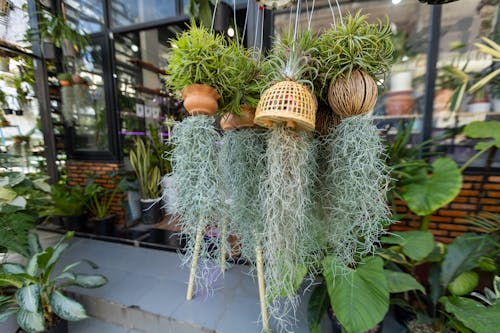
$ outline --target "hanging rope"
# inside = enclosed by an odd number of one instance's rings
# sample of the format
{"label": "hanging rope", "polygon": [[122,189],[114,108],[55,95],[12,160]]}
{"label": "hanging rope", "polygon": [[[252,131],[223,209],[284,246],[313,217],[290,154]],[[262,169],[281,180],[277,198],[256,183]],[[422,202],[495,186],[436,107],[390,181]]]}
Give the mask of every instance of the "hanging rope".
{"label": "hanging rope", "polygon": [[299,18],[301,5],[301,1],[299,0],[297,1],[296,10],[295,23],[294,30],[293,41],[295,45],[297,33],[298,27]]}
{"label": "hanging rope", "polygon": [[254,39],[253,46],[255,50],[257,42],[257,37],[259,28],[260,8],[257,13],[256,20],[254,36]]}
{"label": "hanging rope", "polygon": [[329,7],[332,15],[333,20],[333,24],[335,27],[336,23],[336,22],[334,10],[330,0],[328,0]]}
{"label": "hanging rope", "polygon": [[248,17],[248,15],[250,3],[250,0],[247,0],[247,2],[245,18],[244,26],[242,36],[242,43],[243,45],[245,40],[246,34],[245,36],[246,32]]}
{"label": "hanging rope", "polygon": [[238,48],[240,48],[239,40],[239,36],[237,23],[236,18],[236,0],[233,0],[233,13],[234,27]]}
{"label": "hanging rope", "polygon": [[336,2],[337,7],[339,14],[341,24],[344,25],[343,20],[342,14],[338,0],[335,0]]}
{"label": "hanging rope", "polygon": [[263,38],[264,32],[263,34],[264,27],[264,23],[265,11],[263,7],[262,8],[262,16],[261,20],[260,37],[260,48],[259,48],[262,52],[263,42]]}
{"label": "hanging rope", "polygon": [[308,30],[311,30],[311,23],[314,11],[315,5],[315,0],[313,0],[312,3],[311,13],[309,17],[308,26]]}
{"label": "hanging rope", "polygon": [[215,18],[218,6],[219,0],[216,0],[213,14],[212,19],[210,31],[210,34],[214,33],[213,32]]}

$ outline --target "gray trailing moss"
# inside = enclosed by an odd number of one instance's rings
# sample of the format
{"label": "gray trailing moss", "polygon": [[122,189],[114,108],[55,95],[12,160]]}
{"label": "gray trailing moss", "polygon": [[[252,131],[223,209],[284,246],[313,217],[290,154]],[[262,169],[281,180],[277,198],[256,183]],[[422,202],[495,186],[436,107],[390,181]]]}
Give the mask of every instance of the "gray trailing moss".
{"label": "gray trailing moss", "polygon": [[209,282],[204,274],[208,271],[204,269],[213,259],[217,259],[220,253],[218,245],[217,223],[218,209],[221,202],[219,193],[217,160],[218,156],[218,143],[221,138],[213,126],[214,118],[200,115],[185,118],[182,122],[175,125],[172,132],[172,142],[174,146],[171,157],[173,180],[177,199],[175,209],[176,213],[180,216],[179,225],[187,242],[186,253],[183,263],[188,264],[192,261],[197,231],[201,228],[204,232],[205,237],[201,245],[201,252],[196,282],[198,287],[200,283],[205,284]]}
{"label": "gray trailing moss", "polygon": [[62,109],[61,109],[65,124],[68,126],[73,126],[74,118],[74,114],[73,109],[75,101],[74,91],[72,86],[68,86],[68,87],[65,86],[61,88]]}
{"label": "gray trailing moss", "polygon": [[305,133],[297,133],[278,125],[270,131],[266,156],[266,171],[259,194],[260,198],[264,224],[264,238],[263,247],[265,267],[266,295],[270,314],[276,321],[281,330],[287,330],[290,324],[294,324],[295,314],[299,299],[297,291],[310,267],[318,262],[315,250],[316,243],[314,230],[316,226],[311,217],[312,205],[312,191],[317,173],[315,147],[312,139]]}
{"label": "gray trailing moss", "polygon": [[[222,147],[219,156],[219,166],[225,200],[222,213],[222,218],[229,222],[229,233],[238,236],[238,246],[243,257],[255,264],[255,245],[260,243],[264,227],[261,212],[261,206],[258,195],[262,176],[265,169],[265,150],[267,131],[256,129],[243,129],[235,131],[229,131],[224,134]],[[233,249],[227,249],[228,253]]]}
{"label": "gray trailing moss", "polygon": [[386,203],[386,193],[390,184],[389,170],[382,158],[384,153],[384,146],[371,119],[365,116],[354,116],[343,120],[325,139],[325,154],[326,170],[324,174],[323,201],[325,212],[328,241],[327,245],[329,252],[347,265],[355,264],[360,257],[374,252],[379,236],[384,233],[383,227],[390,222],[389,216],[390,212]]}

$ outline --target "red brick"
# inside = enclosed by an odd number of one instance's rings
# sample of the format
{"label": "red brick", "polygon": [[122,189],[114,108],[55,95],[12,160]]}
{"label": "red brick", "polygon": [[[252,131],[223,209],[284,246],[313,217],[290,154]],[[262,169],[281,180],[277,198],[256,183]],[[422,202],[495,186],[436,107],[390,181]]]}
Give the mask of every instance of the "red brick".
{"label": "red brick", "polygon": [[488,179],[489,182],[493,182],[500,183],[500,176],[490,176]]}
{"label": "red brick", "polygon": [[496,191],[500,190],[500,183],[487,183],[489,184],[484,184],[484,189],[489,190],[498,190]]}
{"label": "red brick", "polygon": [[450,217],[436,216],[432,215],[434,216],[431,216],[431,221],[436,222],[451,222],[452,220],[452,218]]}
{"label": "red brick", "polygon": [[447,224],[442,223],[438,224],[438,226],[439,229],[457,231],[467,231],[469,228],[466,226],[455,224]]}
{"label": "red brick", "polygon": [[453,231],[449,233],[450,236],[454,238],[459,236],[463,234],[463,232],[462,232]]}
{"label": "red brick", "polygon": [[471,189],[473,185],[472,183],[464,182],[462,185],[462,189]]}
{"label": "red brick", "polygon": [[444,236],[448,235],[448,231],[444,230],[436,230],[430,229],[430,230],[434,235],[439,236]]}
{"label": "red brick", "polygon": [[481,208],[485,211],[492,212],[500,212],[500,205],[496,205],[498,206],[484,206]]}
{"label": "red brick", "polygon": [[452,209],[463,210],[473,210],[477,209],[477,206],[472,204],[453,203],[452,203],[451,206]]}
{"label": "red brick", "polygon": [[400,231],[410,230],[414,229],[408,226],[402,225],[397,224],[399,225],[392,225],[390,228],[391,230]]}
{"label": "red brick", "polygon": [[465,197],[456,197],[453,201],[453,202],[460,203],[467,203],[469,198]]}
{"label": "red brick", "polygon": [[490,191],[487,192],[487,197],[498,198],[500,198],[500,192]]}
{"label": "red brick", "polygon": [[485,198],[481,198],[480,201],[481,204],[485,204],[500,205],[500,199]]}
{"label": "red brick", "polygon": [[470,181],[473,182],[480,182],[482,181],[484,176],[480,175],[464,175],[463,178],[464,182]]}
{"label": "red brick", "polygon": [[475,204],[479,202],[479,200],[476,196],[476,198],[472,197],[470,197],[468,201],[470,202],[468,203],[472,203]]}
{"label": "red brick", "polygon": [[475,197],[479,195],[479,191],[475,190],[462,190],[461,192],[460,190],[459,196],[464,197]]}
{"label": "red brick", "polygon": [[453,240],[453,238],[445,237],[435,237],[435,240],[438,242],[448,244],[452,242]]}
{"label": "red brick", "polygon": [[443,216],[447,216],[458,217],[467,216],[468,213],[465,211],[446,210],[445,210],[441,209],[437,212],[439,212],[439,215]]}

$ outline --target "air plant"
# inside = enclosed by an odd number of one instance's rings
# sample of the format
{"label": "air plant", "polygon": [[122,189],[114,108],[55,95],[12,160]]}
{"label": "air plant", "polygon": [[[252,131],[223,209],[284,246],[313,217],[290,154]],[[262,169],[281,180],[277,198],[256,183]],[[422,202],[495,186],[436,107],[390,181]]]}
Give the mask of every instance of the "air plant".
{"label": "air plant", "polygon": [[315,160],[316,152],[312,138],[307,133],[298,133],[279,125],[275,125],[268,135],[266,155],[266,170],[259,193],[264,226],[263,233],[264,240],[263,247],[265,268],[266,294],[270,315],[276,320],[281,328],[286,330],[295,313],[299,299],[296,293],[310,267],[315,265],[319,260],[314,254],[314,247],[315,242],[312,238],[316,233],[311,212],[313,207],[312,196],[312,191],[317,171]]}
{"label": "air plant", "polygon": [[[209,265],[211,260],[219,257],[220,251],[216,234],[218,211],[220,205],[218,169],[217,165],[218,151],[217,144],[220,140],[220,136],[213,125],[215,118],[201,115],[188,117],[173,127],[172,136],[173,151],[171,157],[173,181],[177,198],[174,211],[181,217],[178,223],[181,229],[181,237],[185,238],[187,243],[185,256],[183,260],[184,264],[191,263],[195,254],[196,237],[199,233],[203,234],[208,231],[205,240],[201,242],[199,261],[201,267]],[[203,277],[204,270],[199,268],[196,278],[197,286],[201,283],[208,283],[207,279]]]}
{"label": "air plant", "polygon": [[384,227],[390,223],[389,217],[390,213],[386,201],[386,195],[390,182],[389,170],[383,160],[384,146],[371,119],[365,116],[354,116],[343,120],[325,139],[325,150],[326,170],[323,176],[323,201],[325,205],[327,236],[327,251],[347,266],[355,265],[362,257],[374,252],[379,236],[384,233]]}

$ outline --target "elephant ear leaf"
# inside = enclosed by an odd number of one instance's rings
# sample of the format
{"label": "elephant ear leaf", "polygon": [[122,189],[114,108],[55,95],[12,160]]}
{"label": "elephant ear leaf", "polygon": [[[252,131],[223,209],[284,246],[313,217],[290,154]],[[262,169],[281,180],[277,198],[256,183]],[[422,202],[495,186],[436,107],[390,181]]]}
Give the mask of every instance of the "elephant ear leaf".
{"label": "elephant ear leaf", "polygon": [[18,290],[16,293],[16,298],[17,302],[21,308],[27,311],[32,312],[37,312],[39,308],[40,292],[40,287],[36,284],[32,284]]}
{"label": "elephant ear leaf", "polygon": [[494,146],[500,149],[500,121],[475,121],[467,125],[464,129],[464,134],[471,138],[480,139],[484,139],[489,138],[492,140],[477,143],[474,148],[477,150],[487,149]]}
{"label": "elephant ear leaf", "polygon": [[81,304],[65,296],[59,291],[54,291],[50,297],[50,304],[54,312],[61,318],[70,321],[76,321],[84,319],[88,317],[85,310]]}
{"label": "elephant ear leaf", "polygon": [[416,214],[420,216],[425,216],[430,214],[436,210],[449,203],[459,194],[462,184],[462,175],[455,161],[449,158],[438,158],[432,164],[432,174],[421,177],[417,177],[403,186],[401,196],[411,210]]}
{"label": "elephant ear leaf", "polygon": [[497,332],[500,325],[500,303],[495,303],[494,305],[487,307],[474,300],[462,297],[443,297],[439,300],[444,306],[446,311],[452,314],[468,328],[477,333],[486,333]]}
{"label": "elephant ear leaf", "polygon": [[20,309],[17,314],[17,323],[24,331],[29,332],[45,332],[45,321],[43,315],[39,312],[34,312],[28,311],[24,309]]}
{"label": "elephant ear leaf", "polygon": [[325,284],[320,284],[315,288],[311,294],[310,300],[308,304],[307,315],[307,322],[309,329],[312,333],[320,333],[321,329],[320,325],[322,319],[328,308],[330,304],[327,288]]}

